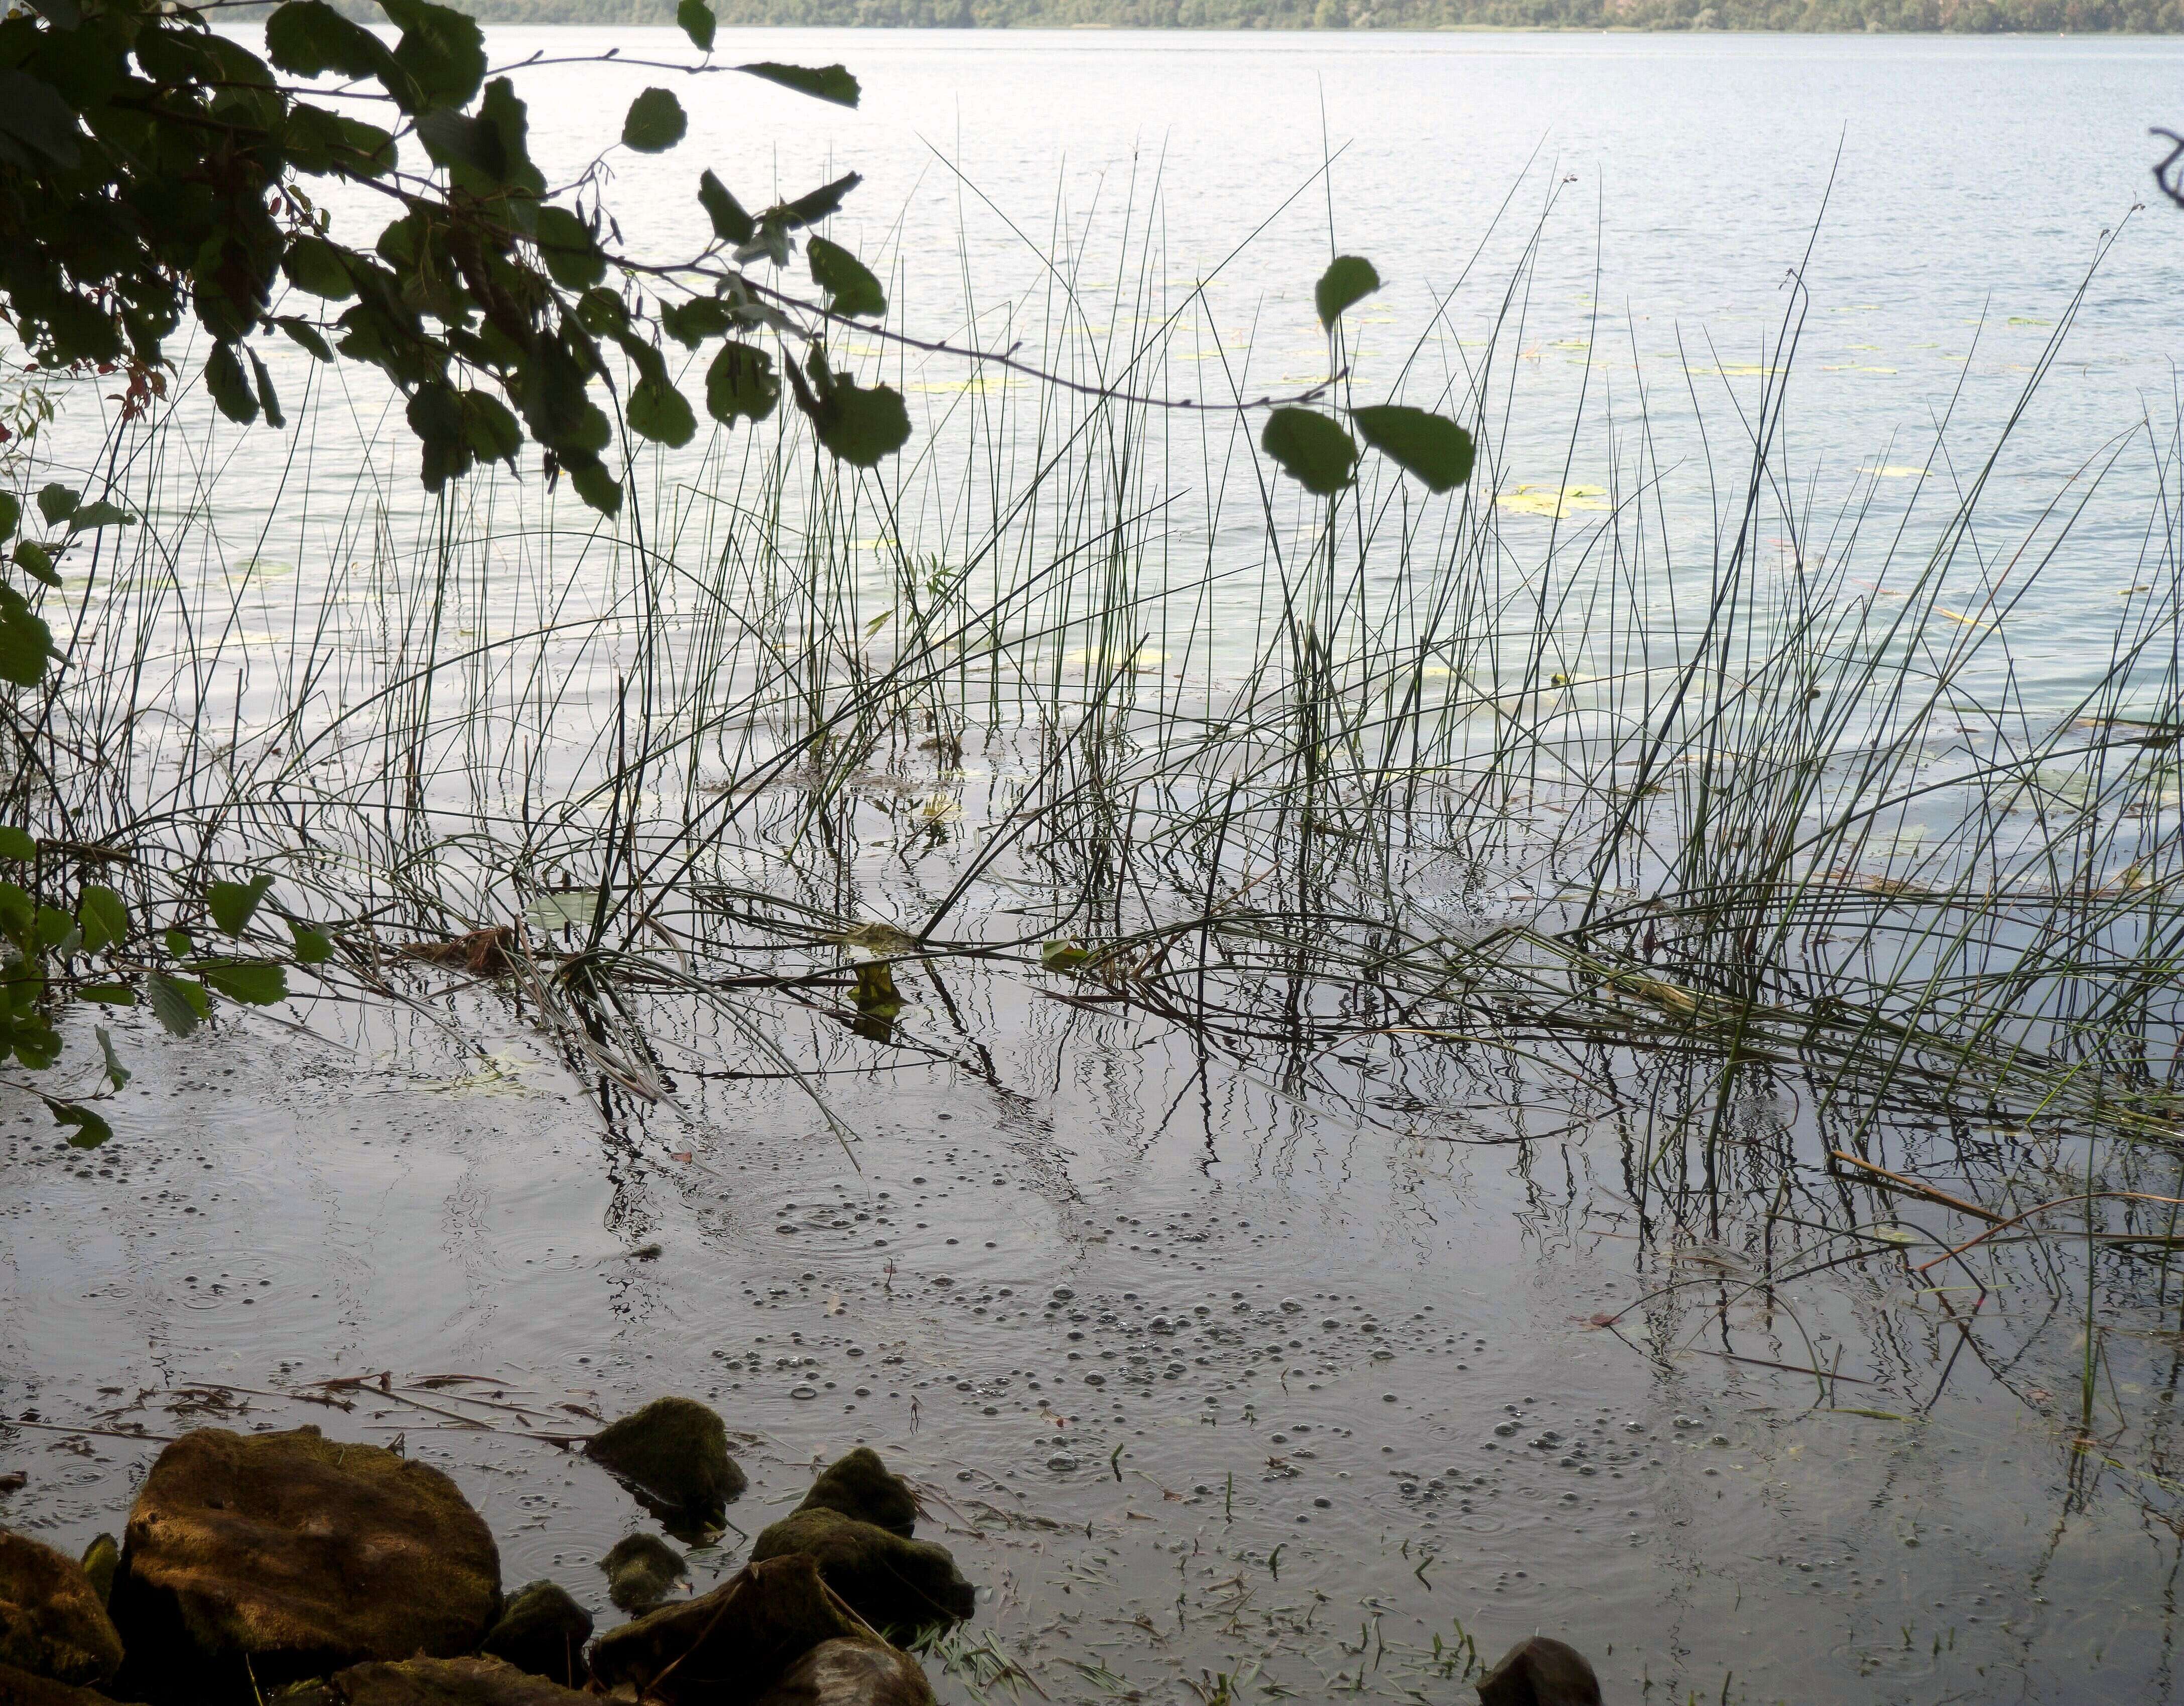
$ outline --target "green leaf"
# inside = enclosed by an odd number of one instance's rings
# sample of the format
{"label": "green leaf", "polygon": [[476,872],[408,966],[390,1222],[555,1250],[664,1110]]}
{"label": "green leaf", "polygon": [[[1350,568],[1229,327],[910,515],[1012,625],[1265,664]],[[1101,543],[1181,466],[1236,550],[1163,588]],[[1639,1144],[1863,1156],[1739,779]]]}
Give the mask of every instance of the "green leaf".
{"label": "green leaf", "polygon": [[177,958],[187,956],[194,951],[194,945],[188,931],[177,928],[170,928],[163,933],[164,944],[169,954]]}
{"label": "green leaf", "polygon": [[559,206],[549,205],[538,209],[534,239],[547,270],[555,282],[568,289],[582,291],[599,284],[607,273],[607,261],[589,231],[574,212]]}
{"label": "green leaf", "polygon": [[858,106],[861,92],[857,80],[841,64],[819,68],[808,68],[772,62],[761,62],[738,66],[740,71],[822,100],[852,108]]}
{"label": "green leaf", "polygon": [[861,176],[851,172],[772,211],[768,216],[790,226],[807,226],[817,223],[837,211],[848,193],[861,182]]}
{"label": "green leaf", "polygon": [[70,1146],[82,1150],[96,1149],[109,1140],[114,1134],[109,1123],[95,1111],[81,1103],[45,1097],[46,1105],[58,1125],[73,1129],[67,1140]]}
{"label": "green leaf", "polygon": [[716,27],[715,14],[705,0],[680,0],[676,14],[677,22],[696,47],[705,53],[710,53],[713,47]]}
{"label": "green leaf", "polygon": [[644,438],[677,448],[688,443],[695,432],[695,420],[689,404],[677,388],[662,380],[646,378],[632,387],[626,410],[629,427]]}
{"label": "green leaf", "polygon": [[1324,415],[1301,408],[1285,407],[1273,410],[1262,433],[1262,446],[1292,477],[1315,495],[1329,496],[1350,484],[1358,454],[1355,441],[1341,426]]}
{"label": "green leaf", "polygon": [[293,341],[320,361],[330,363],[334,360],[333,351],[316,328],[299,316],[277,317],[274,323]]}
{"label": "green leaf", "polygon": [[754,220],[710,169],[701,175],[698,197],[718,237],[729,243],[739,246],[750,241],[755,229]]}
{"label": "green leaf", "polygon": [[203,370],[208,387],[222,415],[239,424],[248,425],[257,418],[259,401],[246,378],[234,345],[223,343],[215,344]]}
{"label": "green leaf", "polygon": [[650,86],[639,94],[632,102],[627,114],[621,136],[622,143],[637,152],[649,153],[664,153],[681,141],[687,130],[687,118],[678,100],[670,90]]}
{"label": "green leaf", "polygon": [[260,873],[243,883],[214,881],[206,889],[206,901],[216,927],[226,935],[240,936],[275,881],[270,874]]}
{"label": "green leaf", "polygon": [[621,485],[596,458],[570,462],[566,471],[579,498],[588,506],[603,516],[611,516],[619,513],[624,495]]}
{"label": "green leaf", "polygon": [[1331,330],[1336,320],[1350,307],[1381,287],[1381,280],[1371,263],[1357,256],[1341,256],[1330,264],[1315,287],[1315,304],[1323,328]]}
{"label": "green leaf", "polygon": [[10,493],[0,493],[0,541],[13,536],[20,524],[22,512],[20,500]]}
{"label": "green leaf", "polygon": [[86,948],[93,951],[124,945],[131,934],[131,920],[125,902],[115,890],[101,885],[86,884],[81,894],[77,916]]}
{"label": "green leaf", "polygon": [[1082,967],[1091,956],[1081,943],[1067,939],[1054,939],[1043,943],[1040,949],[1041,963],[1045,969],[1055,971],[1069,971]]}
{"label": "green leaf", "polygon": [[69,532],[72,533],[109,527],[132,525],[135,519],[117,505],[102,499],[78,507],[69,518]]}
{"label": "green leaf", "polygon": [[739,416],[758,422],[770,416],[777,403],[781,388],[768,352],[738,341],[726,343],[709,367],[706,382],[707,412],[724,425],[731,425]]}
{"label": "green leaf", "polygon": [[465,443],[481,460],[504,462],[513,472],[522,443],[522,432],[513,413],[496,398],[476,389],[465,389],[460,397]]}
{"label": "green leaf", "polygon": [[1434,493],[1443,493],[1464,483],[1471,473],[1475,450],[1471,435],[1455,422],[1440,415],[1411,407],[1390,404],[1353,410],[1350,416],[1366,442],[1424,482]]}
{"label": "green leaf", "polygon": [[61,583],[60,577],[53,566],[51,555],[44,545],[36,541],[24,539],[17,542],[13,553],[14,562],[31,577],[49,587],[58,587]]}
{"label": "green leaf", "polygon": [[302,237],[291,243],[282,258],[281,268],[297,288],[328,300],[343,300],[357,295],[357,286],[348,252],[322,237]]}
{"label": "green leaf", "polygon": [[854,254],[825,238],[813,237],[807,244],[807,256],[813,281],[828,293],[827,307],[844,315],[885,315],[886,298],[877,278]]}
{"label": "green leaf", "polygon": [[793,365],[788,371],[800,408],[812,421],[822,443],[837,457],[856,466],[869,467],[899,450],[909,437],[910,423],[901,395],[889,387],[861,387],[850,378],[831,372],[822,350],[815,345],[807,365],[812,382],[808,387]]}
{"label": "green leaf", "polygon": [[36,911],[36,939],[42,951],[64,957],[73,953],[82,938],[75,919],[60,908],[42,904]]}
{"label": "green leaf", "polygon": [[300,965],[315,966],[326,962],[332,956],[334,945],[330,935],[315,927],[291,920],[289,927],[294,946],[294,957]]}
{"label": "green leaf", "polygon": [[37,846],[34,839],[25,831],[14,826],[0,826],[0,858],[20,861],[29,861],[36,856]]}
{"label": "green leaf", "polygon": [[407,111],[418,112],[432,107],[465,108],[478,92],[487,66],[482,32],[476,20],[450,8],[420,0],[379,0],[382,10],[403,31],[393,57],[411,81],[410,90],[389,89]]}
{"label": "green leaf", "polygon": [[277,431],[285,426],[285,421],[270,373],[260,356],[254,349],[249,352],[254,382],[255,393],[267,423]]}
{"label": "green leaf", "polygon": [[717,298],[700,296],[682,303],[663,301],[657,305],[660,324],[669,335],[688,348],[695,348],[710,338],[722,336],[735,321],[727,304]]}
{"label": "green leaf", "polygon": [[100,1047],[109,1083],[113,1090],[117,1091],[125,1087],[132,1076],[131,1072],[120,1063],[114,1050],[110,1034],[103,1026],[96,1026],[95,1035]]}
{"label": "green leaf", "polygon": [[276,67],[299,76],[315,78],[332,71],[349,79],[370,78],[380,81],[393,93],[405,79],[392,53],[379,38],[321,0],[288,0],[268,16],[265,30],[268,58]]}
{"label": "green leaf", "polygon": [[133,1007],[136,1003],[136,995],[125,984],[112,983],[98,983],[81,986],[75,992],[78,997],[100,1005]]}
{"label": "green leaf", "polygon": [[17,68],[0,69],[0,137],[11,138],[65,170],[74,170],[81,160],[81,139],[75,108],[54,86]]}
{"label": "green leaf", "polygon": [[11,588],[0,584],[0,678],[19,686],[34,686],[42,678],[53,650],[50,627],[30,609],[27,601]]}
{"label": "green leaf", "polygon": [[27,951],[31,940],[36,920],[36,906],[28,894],[16,884],[0,881],[0,932]]}
{"label": "green leaf", "polygon": [[186,1036],[210,1013],[210,1000],[203,985],[192,980],[155,973],[146,974],[146,995],[154,1017],[171,1035]]}
{"label": "green leaf", "polygon": [[39,510],[48,526],[58,526],[68,520],[80,505],[81,494],[77,489],[54,482],[42,488],[36,499]]}
{"label": "green leaf", "polygon": [[198,962],[192,967],[213,990],[231,1000],[246,1005],[270,1006],[287,999],[287,993],[283,968],[276,962],[253,961],[219,961]]}

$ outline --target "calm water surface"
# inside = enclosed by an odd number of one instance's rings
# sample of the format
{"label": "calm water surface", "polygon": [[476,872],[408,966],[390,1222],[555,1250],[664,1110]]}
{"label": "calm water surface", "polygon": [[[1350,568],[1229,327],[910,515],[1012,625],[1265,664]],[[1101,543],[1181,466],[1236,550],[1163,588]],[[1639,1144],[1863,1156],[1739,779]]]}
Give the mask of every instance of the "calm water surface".
{"label": "calm water surface", "polygon": [[[331,1412],[276,1395],[297,1381],[375,1371],[489,1374],[538,1404],[612,1411],[665,1391],[710,1397],[743,1441],[754,1490],[732,1514],[751,1532],[799,1497],[812,1462],[868,1441],[928,1489],[939,1536],[989,1591],[977,1623],[1056,1700],[1266,1698],[1462,1700],[1463,1659],[1546,1629],[1586,1648],[1618,1703],[2173,1699],[2178,1514],[2167,1458],[2175,1300],[2118,1282],[2093,1292],[2109,1348],[2098,1451],[2077,1439],[2086,1291],[2067,1254],[2002,1255],[1977,1323],[1895,1253],[1897,1220],[1938,1233],[1953,1223],[1822,1184],[1795,1107],[1754,1110],[1745,1141],[1791,1159],[1871,1255],[1758,1291],[1756,1263],[1841,1255],[1765,1166],[1725,1157],[1705,1192],[1664,1209],[1637,1185],[1653,1134],[1605,1118],[1525,1118],[1521,1083],[1389,1081],[1364,1062],[1330,1102],[1202,1057],[1156,1024],[1083,1013],[1000,974],[949,973],[911,1017],[934,1052],[832,1090],[857,1140],[855,1165],[800,1097],[762,1079],[690,1086],[695,1127],[608,1107],[493,1009],[299,1010],[316,1038],[251,1019],[183,1045],[123,1027],[137,1066],[110,1149],[79,1157],[25,1112],[0,1158],[0,1467],[28,1473],[0,1517],[73,1547],[118,1522],[153,1447],[28,1426],[216,1419],[191,1382],[259,1388],[245,1422],[311,1422],[448,1465],[494,1524],[510,1582],[551,1573],[604,1612],[594,1558],[639,1519],[617,1489],[544,1444],[456,1430],[393,1401]],[[708,159],[750,201],[854,165],[869,175],[838,237],[899,253],[906,323],[955,332],[968,275],[978,307],[1032,298],[1056,256],[1109,265],[1150,243],[1171,283],[1226,266],[1212,299],[1256,387],[1313,371],[1308,288],[1329,247],[1329,153],[1335,241],[1377,259],[1391,285],[1362,316],[1362,365],[1394,361],[1470,266],[1451,330],[1474,337],[1551,195],[1555,200],[1523,308],[1528,412],[1510,447],[1561,482],[1557,405],[1586,387],[1604,457],[1641,381],[1684,438],[1749,398],[1802,257],[1813,299],[1791,432],[1837,502],[1875,467],[1926,464],[1936,419],[1990,441],[2094,254],[2147,188],[2148,124],[2176,119],[2184,44],[2134,41],[783,34],[727,40],[724,55],[851,64],[867,94],[852,115],[734,79],[706,87],[682,151],[615,168],[632,231],[687,234],[688,187]],[[2131,218],[2008,471],[2030,505],[2103,446],[2125,447],[2118,503],[2090,521],[2031,650],[2058,683],[2074,669],[2072,610],[2123,577],[2159,475],[2184,216],[2158,207]],[[581,170],[650,73],[541,70],[527,92],[549,176]],[[1904,1129],[1880,1135],[1886,1157],[1986,1185],[2018,1163],[2000,1134]],[[666,34],[501,31],[500,58],[616,42],[630,58],[673,47]],[[235,515],[270,501],[270,475],[249,454],[230,465]],[[700,1586],[740,1558],[735,1533],[695,1561]],[[436,1020],[484,1034],[491,1063],[454,1050]],[[1688,1287],[1604,1330],[1596,1322],[1695,1274]],[[942,1681],[944,1698],[976,1698],[974,1666]]]}

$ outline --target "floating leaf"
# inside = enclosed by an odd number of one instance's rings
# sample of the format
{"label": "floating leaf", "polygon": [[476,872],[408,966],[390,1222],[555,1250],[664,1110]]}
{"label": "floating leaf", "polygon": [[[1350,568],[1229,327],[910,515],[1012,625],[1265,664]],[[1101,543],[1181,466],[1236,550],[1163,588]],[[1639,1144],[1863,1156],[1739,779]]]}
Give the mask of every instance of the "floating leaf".
{"label": "floating leaf", "polygon": [[1351,418],[1367,443],[1418,478],[1435,493],[1446,492],[1467,482],[1474,463],[1474,448],[1471,434],[1450,419],[1423,410],[1401,405],[1382,405],[1351,410]]}
{"label": "floating leaf", "polygon": [[667,151],[682,140],[687,131],[687,118],[677,97],[670,90],[649,86],[633,100],[626,116],[621,139],[625,145],[639,153],[655,153]]}
{"label": "floating leaf", "polygon": [[1262,433],[1262,446],[1291,477],[1316,495],[1329,496],[1350,485],[1359,452],[1348,431],[1329,417],[1311,410],[1290,406],[1273,410]]}
{"label": "floating leaf", "polygon": [[1315,304],[1323,327],[1330,331],[1335,321],[1349,307],[1381,287],[1381,280],[1371,263],[1357,256],[1341,256],[1332,262],[1315,286]]}
{"label": "floating leaf", "polygon": [[1042,966],[1051,971],[1072,971],[1084,965],[1090,957],[1089,951],[1081,944],[1072,939],[1056,939],[1041,944],[1040,956]]}

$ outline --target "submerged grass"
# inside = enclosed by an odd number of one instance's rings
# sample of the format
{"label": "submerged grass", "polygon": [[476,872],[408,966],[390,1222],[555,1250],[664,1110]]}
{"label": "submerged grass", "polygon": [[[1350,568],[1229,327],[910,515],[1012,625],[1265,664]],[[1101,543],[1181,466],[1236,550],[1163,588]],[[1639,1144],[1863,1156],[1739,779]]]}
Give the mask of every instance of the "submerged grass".
{"label": "submerged grass", "polygon": [[[238,440],[189,412],[110,429],[94,467],[145,525],[111,536],[47,607],[68,657],[45,689],[9,700],[9,814],[43,838],[42,884],[116,881],[144,917],[181,925],[203,873],[275,873],[275,907],[334,934],[326,996],[403,1001],[452,1028],[448,962],[551,1036],[623,1142],[659,1111],[702,1124],[713,1082],[794,1078],[825,1107],[827,1075],[939,1059],[978,1073],[982,1046],[949,978],[983,964],[1056,1001],[1172,1025],[1202,1063],[1394,1135],[1529,1146],[1572,1133],[1612,1141],[1659,1287],[1607,1324],[1664,1357],[1696,1342],[1682,1294],[1702,1287],[1720,1325],[1800,1276],[1877,1259],[1986,1287],[1985,1262],[2037,1238],[2049,1283],[2090,1299],[2103,1273],[2165,1309],[2178,1230],[2180,858],[2184,438],[2142,421],[2030,502],[2009,457],[2070,321],[1972,461],[1944,415],[1922,467],[1852,480],[1831,508],[1789,433],[1802,287],[1747,386],[1703,395],[1691,359],[1661,395],[1633,341],[1635,401],[1568,398],[1559,480],[1526,484],[1549,436],[1523,419],[1528,294],[1540,231],[1490,298],[1447,298],[1401,370],[1406,399],[1464,413],[1480,445],[1470,486],[1440,499],[1374,469],[1330,504],[1273,483],[1246,412],[1135,401],[1184,373],[1256,395],[1250,348],[1225,343],[1202,284],[1172,288],[1145,208],[1112,273],[1093,276],[1094,245],[1061,231],[1042,294],[967,315],[990,339],[1110,395],[1002,382],[868,350],[930,408],[914,454],[875,476],[836,467],[788,420],[634,466],[644,497],[615,528],[532,482],[480,477],[426,506],[381,454],[391,415],[321,376],[288,438]],[[1854,1404],[1803,1329],[1758,1362]],[[2098,1322],[2086,1331],[2078,1430],[2104,1437]],[[2086,590],[2127,549],[2127,598]],[[1911,1204],[1957,1218],[1904,1232]]]}

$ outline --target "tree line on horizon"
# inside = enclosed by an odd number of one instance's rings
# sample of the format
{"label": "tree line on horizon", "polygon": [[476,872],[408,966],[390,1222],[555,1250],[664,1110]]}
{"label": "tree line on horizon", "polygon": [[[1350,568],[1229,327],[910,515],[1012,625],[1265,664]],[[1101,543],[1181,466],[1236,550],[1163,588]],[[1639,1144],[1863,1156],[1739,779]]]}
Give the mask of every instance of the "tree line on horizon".
{"label": "tree line on horizon", "polygon": [[[1468,27],[1861,32],[2031,33],[2174,33],[2184,30],[2184,0],[718,0],[716,8],[722,26],[851,26],[917,28],[1450,29]],[[495,23],[673,25],[677,0],[457,0],[460,9]],[[372,13],[367,0],[340,0],[340,9],[358,17]]]}

